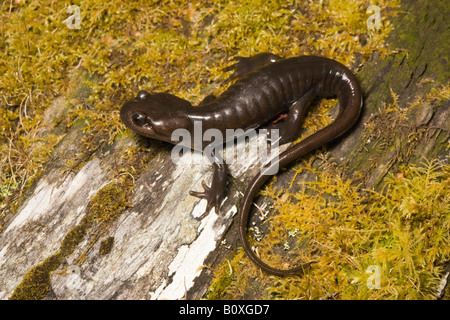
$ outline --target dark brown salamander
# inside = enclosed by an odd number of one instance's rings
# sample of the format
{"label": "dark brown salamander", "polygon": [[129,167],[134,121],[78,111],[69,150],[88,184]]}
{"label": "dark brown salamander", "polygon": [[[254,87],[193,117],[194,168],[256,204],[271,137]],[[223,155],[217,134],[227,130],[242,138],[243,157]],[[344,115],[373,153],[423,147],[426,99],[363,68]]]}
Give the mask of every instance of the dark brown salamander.
{"label": "dark brown salamander", "polygon": [[[268,126],[279,130],[280,144],[292,141],[297,137],[309,102],[315,96],[325,97],[338,96],[340,111],[334,122],[289,148],[279,155],[279,162],[274,164],[283,167],[313,150],[335,139],[351,128],[359,117],[362,105],[361,90],[353,74],[343,65],[333,60],[315,56],[304,56],[284,59],[269,53],[262,53],[249,58],[239,58],[238,62],[224,70],[236,70],[230,79],[239,78],[220,97],[208,96],[195,108],[187,101],[167,93],[150,94],[145,91],[140,91],[136,98],[124,104],[120,112],[122,120],[128,128],[144,136],[177,144],[170,138],[175,129],[183,128],[193,133],[195,120],[202,123],[202,133],[209,129],[218,129],[225,135],[226,129],[249,129],[265,125],[282,113],[287,113],[287,118]],[[250,206],[260,187],[269,179],[270,175],[264,174],[271,167],[264,167],[250,184],[244,196],[239,212],[239,234],[244,249],[254,263],[267,272],[277,275],[300,274],[310,263],[288,270],[275,269],[266,264],[252,251],[246,237]],[[204,192],[190,192],[190,194],[207,200],[206,215],[214,205],[217,214],[225,192],[228,168],[225,163],[213,162],[214,171],[211,188],[203,182]],[[192,142],[188,147],[202,151],[211,142],[207,141],[200,146]]]}

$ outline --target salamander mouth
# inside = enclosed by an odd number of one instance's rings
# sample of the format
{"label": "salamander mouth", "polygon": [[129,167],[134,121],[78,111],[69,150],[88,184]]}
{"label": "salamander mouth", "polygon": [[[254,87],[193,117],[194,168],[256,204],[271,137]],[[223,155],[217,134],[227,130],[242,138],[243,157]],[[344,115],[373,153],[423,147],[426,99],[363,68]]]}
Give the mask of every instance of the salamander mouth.
{"label": "salamander mouth", "polygon": [[141,128],[147,132],[148,132],[149,135],[153,137],[157,136],[156,132],[155,131],[152,127],[152,126],[147,123],[146,123],[143,125],[139,127]]}

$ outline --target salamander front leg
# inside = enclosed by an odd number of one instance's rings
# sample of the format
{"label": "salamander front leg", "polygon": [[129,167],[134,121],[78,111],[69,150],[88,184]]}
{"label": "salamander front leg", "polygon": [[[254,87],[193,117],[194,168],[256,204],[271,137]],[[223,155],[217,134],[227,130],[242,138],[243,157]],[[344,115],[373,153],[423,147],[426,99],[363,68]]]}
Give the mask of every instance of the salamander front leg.
{"label": "salamander front leg", "polygon": [[260,53],[250,57],[243,57],[237,56],[232,60],[238,60],[238,62],[223,69],[226,73],[228,71],[235,70],[235,72],[226,80],[226,84],[227,83],[235,79],[243,77],[247,73],[251,72],[257,68],[276,61],[282,59],[282,58],[274,54],[270,53]]}
{"label": "salamander front leg", "polygon": [[196,197],[202,198],[207,200],[207,206],[205,211],[199,218],[200,220],[204,218],[210,211],[213,206],[218,215],[220,206],[220,205],[224,197],[226,189],[228,170],[226,163],[218,164],[214,162],[213,165],[213,176],[211,186],[209,188],[203,180],[202,184],[204,191],[202,192],[190,191],[189,194]]}

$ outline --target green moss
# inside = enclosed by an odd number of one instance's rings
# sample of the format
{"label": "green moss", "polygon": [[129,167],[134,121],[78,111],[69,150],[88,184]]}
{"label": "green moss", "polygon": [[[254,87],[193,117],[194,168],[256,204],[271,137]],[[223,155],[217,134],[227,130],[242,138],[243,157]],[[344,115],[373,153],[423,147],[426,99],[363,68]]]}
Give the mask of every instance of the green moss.
{"label": "green moss", "polygon": [[91,227],[93,222],[92,216],[93,215],[89,214],[84,217],[80,223],[69,231],[66,235],[61,243],[60,250],[64,258],[71,254],[75,249],[77,247],[78,243],[82,241],[87,232]]}
{"label": "green moss", "polygon": [[58,254],[46,259],[45,261],[29,270],[18,287],[14,291],[9,300],[40,300],[44,298],[47,294],[50,288],[50,276],[51,272],[57,269],[60,263],[60,255]]}
{"label": "green moss", "polygon": [[60,248],[58,252],[44,260],[43,262],[32,268],[27,272],[20,283],[9,298],[11,300],[41,300],[47,295],[51,284],[50,274],[57,269],[66,257],[73,253],[79,242],[81,242],[89,229],[92,225],[92,220],[90,215],[88,213],[79,224],[68,232],[61,243]]}
{"label": "green moss", "polygon": [[[124,128],[119,119],[118,111],[123,102],[134,96],[139,89],[154,91],[171,91],[196,103],[209,93],[221,93],[220,83],[227,76],[221,71],[233,55],[251,55],[258,52],[269,51],[286,56],[305,54],[320,54],[352,65],[356,57],[348,52],[361,52],[361,62],[366,60],[374,50],[386,53],[383,43],[385,32],[367,33],[365,9],[371,1],[356,2],[349,0],[334,1],[332,5],[335,10],[329,10],[331,3],[318,4],[314,1],[282,3],[278,1],[207,1],[192,3],[188,1],[164,2],[159,3],[136,1],[125,3],[118,1],[104,3],[94,0],[71,3],[81,7],[81,29],[69,29],[63,22],[69,15],[66,11],[68,3],[62,2],[32,0],[25,2],[15,2],[0,12],[0,91],[1,100],[0,119],[0,219],[15,210],[25,190],[38,175],[64,130],[39,137],[45,146],[37,150],[34,139],[41,130],[43,114],[56,96],[62,96],[71,103],[65,124],[70,128],[81,118],[87,124],[80,152],[88,157],[98,145],[110,146]],[[383,20],[384,31],[391,29],[388,22]],[[82,165],[84,158],[70,161]],[[379,3],[383,10],[387,4]],[[361,41],[369,36],[370,41]]]}
{"label": "green moss", "polygon": [[[386,175],[390,171],[399,171],[403,165],[411,162],[416,163],[423,157],[430,159],[439,157],[448,144],[448,136],[444,128],[434,132],[436,138],[433,149],[422,141],[436,128],[430,125],[429,121],[440,108],[445,108],[450,95],[450,82],[432,89],[425,94],[416,95],[414,102],[407,105],[400,105],[396,94],[391,89],[391,97],[392,103],[383,102],[376,112],[370,116],[364,124],[364,129],[359,150],[350,160],[350,164],[366,183],[369,178],[377,180],[367,182],[369,186],[378,189],[384,184]],[[385,163],[384,169],[379,163]]]}
{"label": "green moss", "polygon": [[[96,226],[98,230],[102,230],[118,217],[125,209],[129,204],[128,199],[130,192],[131,179],[127,176],[122,176],[120,179],[101,188],[90,200],[88,211],[79,224],[68,231],[61,243],[58,251],[53,255],[44,260],[43,262],[32,268],[26,273],[21,282],[15,289],[9,299],[18,300],[39,300],[45,298],[50,288],[51,280],[51,273],[56,270],[67,257],[72,254],[91,228]],[[102,242],[100,246],[100,253],[103,255],[109,253],[112,248],[113,242],[113,238],[111,237]],[[93,231],[93,240],[96,241],[100,233]]]}
{"label": "green moss", "polygon": [[[223,263],[217,268],[207,298],[240,299],[250,292],[258,292],[253,298],[316,299],[337,295],[341,299],[433,299],[445,263],[450,257],[450,213],[449,185],[450,173],[449,166],[437,161],[425,162],[418,166],[408,166],[402,174],[388,177],[382,192],[362,190],[349,179],[341,179],[331,172],[314,170],[310,162],[303,164],[302,171],[315,175],[314,181],[302,182],[302,192],[292,193],[288,190],[268,189],[263,193],[275,200],[275,210],[280,213],[268,219],[270,231],[262,241],[254,241],[253,245],[262,259],[274,267],[287,268],[306,261],[317,261],[303,277],[275,277],[262,273],[240,250],[231,260]],[[379,289],[368,288],[367,284],[372,273],[370,265],[379,270],[380,282]],[[289,240],[288,253],[278,254],[286,249],[285,242]],[[259,292],[252,290],[255,285],[259,286]]]}
{"label": "green moss", "polygon": [[[422,73],[426,77],[432,77],[436,83],[441,84],[447,82],[450,77],[450,68],[448,68],[448,52],[450,52],[450,30],[447,26],[446,17],[446,12],[448,12],[448,3],[444,0],[435,1],[432,6],[428,6],[425,0],[405,3],[404,8],[408,13],[401,15],[401,27],[395,29],[389,38],[390,46],[401,49],[407,49],[408,58],[405,62],[409,65],[415,68],[411,70],[417,77],[417,73]],[[430,82],[427,86],[434,86]],[[432,28],[428,27],[432,24]]]}
{"label": "green moss", "polygon": [[102,255],[106,255],[110,253],[113,247],[114,241],[114,237],[108,237],[100,243],[99,253]]}
{"label": "green moss", "polygon": [[117,218],[120,213],[126,208],[130,206],[130,204],[128,201],[128,193],[124,189],[124,185],[119,184],[115,183],[112,183],[107,185],[98,191],[91,199],[90,208],[90,212],[97,222],[110,222]]}
{"label": "green moss", "polygon": [[[286,3],[275,1],[204,1],[196,3],[185,1],[146,2],[142,1],[127,2],[115,1],[104,3],[94,0],[72,3],[80,6],[82,16],[81,29],[69,29],[61,22],[68,17],[66,2],[32,0],[11,2],[11,10],[5,7],[0,14],[0,176],[0,233],[3,228],[2,219],[16,209],[25,190],[38,177],[64,130],[41,136],[43,115],[56,96],[63,96],[71,103],[63,126],[71,127],[83,123],[84,130],[78,157],[66,161],[69,168],[78,169],[98,150],[111,148],[117,137],[127,131],[120,122],[118,111],[123,102],[134,96],[139,89],[154,91],[169,91],[195,103],[211,92],[217,94],[224,89],[219,85],[226,76],[222,70],[232,56],[248,56],[258,52],[269,51],[286,57],[304,54],[316,54],[336,59],[353,68],[364,64],[358,76],[369,98],[366,102],[367,111],[375,113],[384,103],[388,108],[372,119],[366,131],[367,137],[382,138],[365,147],[375,149],[382,144],[381,152],[403,150],[400,159],[409,159],[415,148],[396,148],[397,142],[383,132],[378,136],[374,130],[378,125],[404,124],[403,113],[392,103],[386,100],[385,92],[392,88],[394,93],[401,92],[416,71],[433,80],[422,83],[430,88],[448,79],[449,29],[444,28],[431,37],[421,31],[431,18],[446,19],[435,12],[444,12],[446,1],[438,1],[420,14],[419,21],[412,15],[401,14],[398,18],[410,27],[393,29],[389,19],[400,1],[376,1],[381,10],[382,28],[376,31],[368,31],[366,8],[374,2],[368,0],[310,1],[293,1]],[[88,219],[67,234],[61,245],[60,252],[70,252],[94,225],[111,223],[128,204],[126,198],[118,194],[121,177],[139,174],[149,159],[158,153],[153,149],[149,152],[140,146],[118,151],[117,163],[110,173],[116,182],[106,186],[99,197],[93,199]],[[217,282],[217,292],[211,292],[212,297],[251,297],[266,287],[267,276],[261,281],[254,281],[262,275],[239,252],[238,257],[230,260],[232,272],[228,275],[228,265],[224,266],[221,280]],[[16,292],[36,291],[29,297],[42,297],[48,285],[49,274],[55,267],[54,262],[43,262],[24,277],[25,284]],[[265,297],[299,297],[298,288],[309,289],[308,282],[280,279],[264,292]],[[382,79],[377,78],[377,68],[365,63],[376,52],[386,59],[374,59],[385,68],[391,68],[393,73]],[[312,130],[329,122],[329,118],[320,112],[313,117],[309,117],[304,125]],[[371,166],[375,161],[364,154],[353,158],[358,169]],[[404,131],[404,136],[411,138],[421,136],[419,127]],[[324,296],[337,288],[327,284],[320,291]],[[275,256],[270,263],[297,263]],[[414,71],[406,67],[423,60],[424,65]],[[385,38],[390,31],[394,31],[389,48],[385,46]],[[285,239],[276,243],[276,250],[284,250]],[[298,234],[298,224],[283,235]],[[398,169],[405,173],[410,166],[399,164]],[[435,22],[438,29],[447,24],[443,20]],[[54,258],[59,262],[67,253],[59,253]],[[128,191],[132,188],[131,182],[122,187]],[[393,240],[387,236],[384,243],[391,244]],[[389,180],[380,180],[378,185],[383,186]],[[241,272],[243,265],[249,273]],[[318,279],[308,278],[312,283]],[[317,293],[308,297],[321,296]],[[359,170],[355,173],[364,176]]]}

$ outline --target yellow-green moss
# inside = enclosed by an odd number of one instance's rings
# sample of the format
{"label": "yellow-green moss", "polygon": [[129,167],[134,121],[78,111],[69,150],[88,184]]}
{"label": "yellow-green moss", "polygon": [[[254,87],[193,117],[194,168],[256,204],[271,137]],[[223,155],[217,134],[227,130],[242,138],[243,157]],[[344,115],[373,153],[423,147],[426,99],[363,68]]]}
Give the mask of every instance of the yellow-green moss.
{"label": "yellow-green moss", "polygon": [[[391,91],[392,103],[384,104],[376,115],[371,116],[365,124],[363,139],[367,143],[361,148],[368,148],[375,143],[380,154],[396,147],[396,166],[380,179],[378,191],[362,189],[359,184],[367,168],[363,166],[354,172],[354,179],[343,179],[343,171],[333,165],[331,160],[320,155],[321,168],[317,170],[311,164],[318,160],[316,156],[300,166],[286,190],[275,189],[272,184],[262,193],[275,200],[275,207],[269,210],[277,213],[265,222],[270,231],[262,241],[250,238],[259,255],[271,265],[281,268],[289,268],[306,261],[318,260],[302,277],[274,277],[261,272],[245,255],[240,247],[234,256],[216,268],[213,281],[205,297],[209,299],[234,299],[251,298],[274,299],[425,299],[435,299],[437,286],[450,255],[449,243],[450,239],[450,170],[449,157],[434,161],[423,159],[420,166],[408,164],[414,154],[416,143],[427,130],[445,130],[434,127],[428,129],[429,111],[423,105],[437,109],[449,101],[450,83],[447,83],[419,97],[406,108],[399,105],[397,96]],[[366,283],[372,280],[374,267],[380,271],[380,289],[370,289]],[[300,192],[289,191],[296,184],[303,185]],[[367,152],[367,156],[375,156],[376,152]],[[440,142],[449,146],[449,139]]]}
{"label": "yellow-green moss", "polygon": [[[372,163],[376,163],[390,153],[389,166],[384,170],[402,170],[405,164],[411,162],[418,162],[422,156],[432,157],[437,155],[424,154],[423,150],[417,149],[431,132],[437,132],[438,138],[435,145],[449,146],[449,140],[445,127],[435,127],[428,123],[437,109],[445,107],[450,95],[450,81],[436,88],[433,88],[425,94],[418,95],[415,100],[407,105],[399,105],[397,95],[391,90],[392,103],[383,103],[379,108],[377,113],[371,115],[364,125],[363,141],[357,154],[352,160],[356,170],[363,181],[372,173],[373,168]],[[385,174],[380,174],[375,181],[370,184],[378,188],[384,181]],[[444,148],[435,148],[440,151]]]}
{"label": "yellow-green moss", "polygon": [[[326,171],[316,171],[306,162],[301,170],[314,175],[315,179],[301,183],[303,188],[301,192],[292,193],[271,188],[264,192],[275,200],[275,210],[280,213],[268,219],[271,230],[261,242],[253,241],[253,245],[261,257],[271,265],[283,268],[291,267],[303,261],[318,261],[301,277],[274,277],[260,272],[240,250],[233,258],[218,267],[207,298],[241,299],[249,292],[249,282],[258,282],[260,291],[255,298],[316,299],[337,295],[340,299],[425,299],[436,298],[436,287],[445,263],[450,257],[450,189],[450,168],[445,161],[426,161],[419,166],[409,166],[403,173],[388,177],[382,192],[361,189],[350,180],[342,178]],[[372,274],[369,266],[375,266],[380,272],[380,289],[371,289],[366,284]],[[287,250],[289,254],[277,255],[280,250]]]}
{"label": "yellow-green moss", "polygon": [[[15,289],[9,299],[20,300],[36,300],[43,299],[47,294],[49,290],[51,282],[51,273],[56,270],[65,259],[74,252],[78,245],[84,238],[89,230],[94,226],[99,230],[104,230],[106,226],[117,218],[129,205],[128,199],[130,195],[131,179],[129,176],[121,176],[118,180],[106,185],[98,191],[95,195],[91,197],[88,212],[77,226],[68,231],[61,243],[59,250],[53,255],[44,260],[43,262],[32,268],[26,273],[21,282]],[[113,242],[113,238],[109,238],[100,244],[100,253],[103,255],[108,253],[112,248]],[[101,233],[97,232],[93,232],[93,242],[96,242]]]}
{"label": "yellow-green moss", "polygon": [[[17,209],[24,191],[39,174],[49,155],[64,132],[45,134],[39,137],[43,143],[36,143],[35,137],[41,132],[42,116],[57,95],[65,97],[70,103],[67,125],[71,126],[81,117],[87,124],[80,152],[88,155],[100,144],[110,144],[124,128],[119,120],[118,111],[123,102],[135,95],[138,89],[163,91],[168,90],[195,103],[208,94],[221,92],[220,83],[227,76],[221,71],[233,55],[247,56],[258,52],[269,51],[288,57],[303,54],[317,54],[334,58],[348,65],[354,62],[364,62],[374,50],[385,53],[383,40],[391,27],[387,19],[393,13],[385,10],[398,5],[398,1],[378,1],[382,14],[382,31],[368,31],[365,24],[369,15],[365,11],[372,1],[341,0],[332,2],[322,1],[238,1],[169,1],[163,2],[133,1],[125,3],[120,1],[104,2],[93,0],[70,2],[80,7],[81,18],[80,29],[69,29],[63,21],[69,17],[66,2],[42,1],[12,1],[4,5],[0,13],[0,191],[0,219]],[[68,161],[83,164],[82,157]],[[361,57],[356,60],[354,52]]]}
{"label": "yellow-green moss", "polygon": [[45,261],[29,270],[24,277],[22,281],[12,294],[9,299],[12,300],[40,300],[44,298],[47,294],[50,288],[50,276],[51,272],[57,269],[61,262],[59,253],[46,259]]}
{"label": "yellow-green moss", "polygon": [[114,241],[114,237],[109,237],[105,239],[100,243],[99,253],[102,255],[106,255],[110,253],[113,247]]}
{"label": "yellow-green moss", "polygon": [[45,259],[43,262],[32,268],[26,273],[21,282],[15,289],[9,299],[14,300],[41,300],[46,296],[50,288],[51,282],[50,274],[58,268],[65,258],[69,256],[75,249],[78,244],[84,237],[91,226],[93,221],[90,214],[89,214],[82,218],[80,223],[69,231],[65,236],[61,243],[60,248],[55,254]]}
{"label": "yellow-green moss", "polygon": [[91,198],[90,207],[90,212],[96,220],[98,222],[109,222],[117,218],[118,216],[125,208],[130,206],[130,203],[128,201],[128,194],[124,188],[124,184],[110,183],[101,189]]}
{"label": "yellow-green moss", "polygon": [[[258,52],[269,51],[286,57],[304,54],[324,55],[354,67],[366,61],[374,51],[387,54],[384,39],[392,28],[388,20],[400,1],[376,1],[381,10],[382,28],[371,32],[367,28],[367,7],[374,3],[368,0],[309,1],[200,1],[168,1],[155,3],[150,1],[112,2],[107,3],[94,0],[71,2],[81,7],[81,29],[69,29],[62,21],[67,18],[67,2],[34,1],[12,1],[1,9],[0,22],[0,219],[17,207],[24,191],[39,174],[49,155],[63,133],[39,136],[43,114],[57,95],[67,97],[70,102],[67,126],[82,122],[85,126],[79,158],[68,160],[68,167],[80,166],[101,146],[110,146],[123,129],[118,116],[120,105],[141,89],[156,91],[170,91],[195,103],[208,94],[221,92],[220,82],[227,76],[221,70],[234,55],[248,56]],[[402,289],[397,288],[406,279],[417,286],[415,293],[424,294],[423,283],[432,283],[427,272],[406,273],[404,269],[386,271],[400,256],[393,254],[406,244],[417,246],[410,238],[411,234],[421,236],[418,232],[425,222],[415,219],[422,214],[411,209],[420,204],[410,199],[402,204],[409,215],[372,229],[369,220],[356,221],[352,215],[346,215],[346,224],[334,225],[333,214],[354,212],[358,208],[377,217],[385,210],[392,215],[400,207],[393,197],[384,207],[374,208],[381,194],[364,195],[347,180],[336,180],[326,192],[322,185],[315,185],[319,191],[298,208],[299,200],[292,202],[292,198],[306,197],[308,193],[282,198],[287,208],[302,212],[315,209],[332,218],[328,221],[317,220],[333,227],[329,241],[341,241],[335,253],[340,260],[329,260],[331,267],[327,269],[325,256],[319,269],[316,265],[305,279],[293,278],[282,279],[267,277],[246,260],[242,252],[221,267],[213,285],[212,297],[242,297],[256,295],[262,287],[263,297],[315,298],[341,292],[341,297],[408,297],[408,284]],[[128,203],[123,197],[113,198],[118,195],[117,183],[106,186],[101,195],[113,201],[110,205],[99,197],[94,200],[89,218],[66,235],[59,253],[29,271],[13,296],[44,297],[48,289],[49,274],[66,254],[72,250],[93,224],[113,221]],[[305,232],[293,221],[287,230],[281,214],[282,223],[277,230],[275,217],[270,222],[277,234],[268,237],[277,250],[294,249],[295,240]],[[138,173],[145,164],[145,157],[133,157],[140,150],[128,148],[118,157],[120,163],[110,171],[114,179]],[[381,263],[384,274],[392,277],[386,280],[383,293],[367,290],[361,285],[368,276],[365,272],[368,264]],[[415,177],[420,183],[425,181],[421,171],[405,165],[398,168],[406,183]],[[329,122],[326,115],[320,113],[313,118],[308,117],[305,126],[313,130]],[[261,247],[260,254],[275,264],[297,263],[295,259],[285,261]],[[328,248],[313,236],[305,238],[308,244],[331,255],[333,247]],[[306,227],[316,226],[314,236],[318,237],[324,229],[309,214]],[[74,90],[72,74],[84,74],[79,78],[81,90]],[[412,142],[421,133],[416,129],[405,132]],[[373,121],[389,119],[389,108]],[[329,181],[325,173],[314,172],[319,181]],[[301,250],[299,258],[309,259],[310,250]],[[400,182],[391,177],[381,183],[395,185]],[[365,252],[366,256],[357,259],[351,252]],[[340,288],[337,284],[353,288],[353,294]],[[360,245],[353,244],[353,237],[363,237]],[[396,109],[393,120],[405,115]],[[314,271],[323,268],[323,281]],[[367,139],[377,134],[367,128]],[[405,261],[409,272],[417,267]],[[339,267],[344,271],[341,276],[334,274]],[[330,213],[325,213],[329,203],[333,204]],[[376,237],[383,239],[375,249]],[[364,221],[368,229],[363,231],[361,225]],[[410,34],[411,44],[418,41]],[[378,258],[369,259],[370,253]],[[329,269],[339,264],[335,271]]]}

